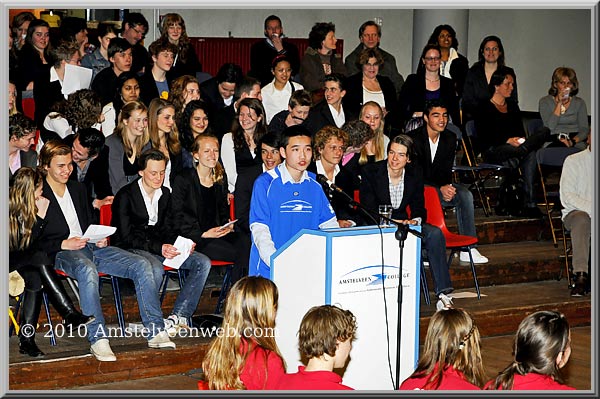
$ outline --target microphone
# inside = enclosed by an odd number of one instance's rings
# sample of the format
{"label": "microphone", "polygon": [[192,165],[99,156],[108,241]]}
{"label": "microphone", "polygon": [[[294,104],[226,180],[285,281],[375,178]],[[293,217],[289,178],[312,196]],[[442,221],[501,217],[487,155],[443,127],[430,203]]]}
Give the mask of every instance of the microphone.
{"label": "microphone", "polygon": [[322,185],[327,186],[330,190],[335,191],[342,194],[346,194],[343,190],[334,184],[333,183],[329,183],[328,179],[325,175],[321,174],[317,174],[317,181]]}

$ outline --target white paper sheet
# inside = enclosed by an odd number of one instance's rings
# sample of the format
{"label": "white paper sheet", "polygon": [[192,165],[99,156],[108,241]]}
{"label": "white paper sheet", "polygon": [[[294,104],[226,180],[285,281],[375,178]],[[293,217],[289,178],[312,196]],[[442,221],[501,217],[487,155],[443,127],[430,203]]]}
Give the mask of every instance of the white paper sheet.
{"label": "white paper sheet", "polygon": [[73,65],[67,63],[65,66],[64,78],[61,90],[62,94],[66,96],[78,90],[83,89],[89,89],[91,81],[93,72],[91,69],[79,66]]}
{"label": "white paper sheet", "polygon": [[188,258],[193,246],[194,242],[190,239],[180,236],[178,236],[174,244],[173,244],[177,250],[180,254],[171,259],[164,259],[163,265],[176,269],[179,269],[180,267],[185,261]]}
{"label": "white paper sheet", "polygon": [[96,243],[101,240],[115,233],[116,231],[116,227],[110,226],[92,224],[88,226],[88,227],[82,238],[89,238],[89,243]]}

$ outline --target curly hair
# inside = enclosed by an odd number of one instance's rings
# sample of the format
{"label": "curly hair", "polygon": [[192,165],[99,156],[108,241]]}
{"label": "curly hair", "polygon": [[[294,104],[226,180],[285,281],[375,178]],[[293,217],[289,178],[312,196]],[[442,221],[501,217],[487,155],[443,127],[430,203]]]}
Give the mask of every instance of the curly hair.
{"label": "curly hair", "polygon": [[348,141],[348,134],[341,129],[331,125],[327,125],[318,131],[315,135],[313,142],[313,147],[315,151],[317,159],[321,159],[321,153],[327,143],[329,139],[333,137],[338,139],[343,142],[344,147]]}
{"label": "curly hair", "polygon": [[76,41],[66,40],[62,40],[57,44],[58,45],[49,51],[54,63],[53,66],[56,68],[60,67],[62,61],[69,62],[73,56],[75,54],[79,52],[79,46]]}
{"label": "curly hair", "polygon": [[80,89],[69,95],[64,107],[63,112],[64,117],[69,121],[70,125],[74,126],[77,130],[91,127],[98,122],[102,111],[102,104],[100,98],[96,92],[90,89]]}
{"label": "curly hair", "polygon": [[12,183],[9,189],[9,251],[26,250],[30,244],[33,227],[35,223],[38,210],[35,201],[35,190],[42,185],[44,176],[39,170],[27,167],[23,167],[17,170]]}
{"label": "curly hair", "polygon": [[321,49],[322,43],[326,37],[329,32],[335,32],[335,25],[331,22],[316,22],[312,28],[309,34],[308,41],[309,46],[315,50]]}
{"label": "curly hair", "polygon": [[16,114],[9,116],[9,139],[13,137],[19,139],[37,130],[37,126],[34,121],[23,114],[17,112]]}
{"label": "curly hair", "polygon": [[381,68],[384,63],[384,59],[382,54],[380,50],[376,48],[366,48],[362,50],[356,60],[356,66],[360,69],[369,62],[369,58],[375,58],[377,65]]}
{"label": "curly hair", "polygon": [[176,121],[180,121],[183,112],[186,104],[186,99],[188,95],[187,91],[187,86],[191,83],[195,83],[199,90],[200,85],[196,77],[189,75],[184,75],[177,78],[171,82],[170,88],[169,99],[175,107],[176,113]]}

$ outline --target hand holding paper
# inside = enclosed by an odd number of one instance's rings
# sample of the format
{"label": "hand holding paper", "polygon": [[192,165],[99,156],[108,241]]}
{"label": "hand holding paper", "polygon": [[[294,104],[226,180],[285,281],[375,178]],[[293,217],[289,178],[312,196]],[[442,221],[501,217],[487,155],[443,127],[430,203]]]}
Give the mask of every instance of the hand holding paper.
{"label": "hand holding paper", "polygon": [[88,238],[90,243],[96,243],[101,240],[115,233],[116,231],[116,227],[100,225],[90,224],[82,237],[83,238]]}
{"label": "hand holding paper", "polygon": [[189,256],[194,245],[194,242],[190,239],[178,236],[173,246],[176,248],[179,253],[178,255],[170,259],[164,259],[163,265],[176,269],[179,269],[182,264]]}

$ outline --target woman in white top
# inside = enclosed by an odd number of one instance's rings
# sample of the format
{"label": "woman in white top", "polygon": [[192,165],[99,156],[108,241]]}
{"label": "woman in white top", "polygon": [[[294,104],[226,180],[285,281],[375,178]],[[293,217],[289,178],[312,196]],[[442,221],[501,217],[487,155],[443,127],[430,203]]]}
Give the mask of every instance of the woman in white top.
{"label": "woman in white top", "polygon": [[233,123],[232,132],[225,134],[222,139],[221,152],[221,157],[226,173],[228,182],[229,192],[233,193],[235,189],[235,184],[237,177],[242,171],[251,166],[262,162],[261,157],[256,155],[256,149],[258,141],[267,133],[267,127],[264,108],[260,100],[252,98],[246,98],[240,101],[236,118]]}
{"label": "woman in white top", "polygon": [[273,81],[262,88],[261,93],[267,121],[267,125],[275,114],[283,110],[287,110],[289,100],[293,92],[297,90],[301,90],[305,87],[296,82],[292,82],[291,77],[292,71],[291,64],[285,55],[280,55],[275,57],[272,63],[271,71],[274,76]]}
{"label": "woman in white top", "polygon": [[120,74],[117,81],[115,96],[112,102],[105,105],[102,109],[102,114],[104,117],[101,128],[102,133],[107,137],[112,134],[115,129],[117,120],[121,109],[125,103],[139,100],[140,92],[139,78],[136,73],[127,71]]}

